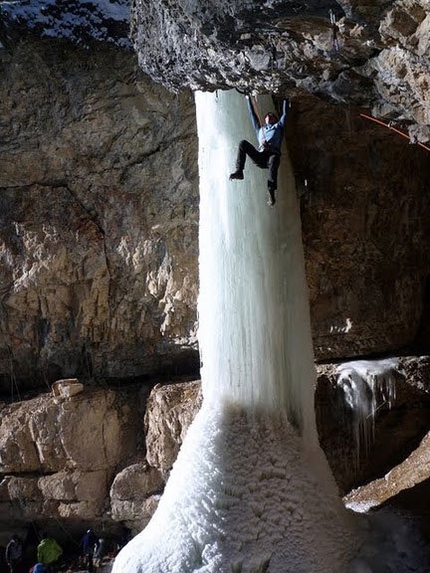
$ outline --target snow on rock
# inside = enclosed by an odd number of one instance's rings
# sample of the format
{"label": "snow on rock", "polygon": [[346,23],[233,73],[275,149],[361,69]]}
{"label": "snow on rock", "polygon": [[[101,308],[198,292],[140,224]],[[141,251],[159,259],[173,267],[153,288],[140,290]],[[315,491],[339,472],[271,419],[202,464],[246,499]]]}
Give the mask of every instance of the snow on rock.
{"label": "snow on rock", "polygon": [[126,0],[93,0],[89,1],[69,0],[65,2],[58,0],[15,0],[0,2],[0,41],[6,45],[25,31],[30,31],[42,37],[66,38],[86,48],[92,40],[113,43],[123,48],[131,49],[131,44],[128,37],[129,29],[130,1]]}

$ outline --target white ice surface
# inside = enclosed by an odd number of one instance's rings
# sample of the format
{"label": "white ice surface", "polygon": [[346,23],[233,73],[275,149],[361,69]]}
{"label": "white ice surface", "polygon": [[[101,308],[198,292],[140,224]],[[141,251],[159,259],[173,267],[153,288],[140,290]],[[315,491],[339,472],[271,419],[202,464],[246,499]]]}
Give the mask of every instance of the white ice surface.
{"label": "white ice surface", "polygon": [[354,544],[354,531],[348,515],[336,494],[329,495],[318,471],[318,461],[308,458],[303,449],[303,444],[284,416],[251,413],[239,407],[211,407],[203,406],[187,435],[157,510],[149,525],[124,548],[115,561],[113,573],[201,573],[262,572],[266,570],[276,573],[346,573]]}
{"label": "white ice surface", "polygon": [[[219,92],[218,94],[196,93],[196,101],[199,142],[200,202],[200,288],[198,304],[199,318],[198,336],[203,366],[202,380],[205,399],[217,401],[221,398],[242,404],[286,411],[312,442],[316,436],[313,409],[313,394],[316,377],[314,368],[307,289],[301,233],[301,224],[293,174],[285,145],[279,172],[277,202],[273,209],[266,204],[267,178],[268,172],[256,166],[247,158],[244,181],[229,181],[229,173],[235,170],[235,161],[239,141],[244,138],[255,144],[256,136],[249,118],[245,98],[234,92]],[[258,97],[259,113],[263,114],[273,108],[271,97]]]}
{"label": "white ice surface", "polygon": [[[230,182],[227,177],[233,169],[238,142],[242,138],[254,139],[243,97],[235,92],[196,94],[199,142],[200,194],[200,256],[199,337],[202,359],[203,406],[187,434],[157,509],[148,526],[123,549],[115,561],[113,573],[346,573],[348,562],[358,542],[357,533],[338,495],[326,461],[319,448],[315,428],[313,401],[315,375],[299,215],[293,178],[285,150],[280,171],[278,200],[275,209],[266,205],[266,172],[248,163],[243,182]],[[272,102],[266,97],[262,103],[265,111]]]}

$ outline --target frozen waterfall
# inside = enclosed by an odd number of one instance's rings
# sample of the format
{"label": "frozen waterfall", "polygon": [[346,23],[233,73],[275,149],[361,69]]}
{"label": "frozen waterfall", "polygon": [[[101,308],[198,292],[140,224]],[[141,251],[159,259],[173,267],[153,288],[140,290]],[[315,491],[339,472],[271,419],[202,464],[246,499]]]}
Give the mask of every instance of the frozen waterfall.
{"label": "frozen waterfall", "polygon": [[[169,479],[157,510],[147,527],[122,550],[115,562],[113,573],[345,573],[359,540],[349,514],[341,502],[326,462],[318,445],[314,419],[313,396],[315,377],[299,214],[294,183],[287,154],[284,150],[279,173],[278,201],[275,207],[266,206],[266,172],[247,162],[244,181],[230,182],[227,175],[233,170],[238,141],[242,139],[255,140],[243,96],[233,92],[196,93],[199,147],[200,193],[200,263],[199,336],[202,360],[203,406],[189,430]],[[259,99],[264,111],[273,107],[270,97]]]}
{"label": "frozen waterfall", "polygon": [[[198,93],[196,97],[199,141],[200,195],[200,251],[199,342],[203,364],[202,375],[204,398],[213,402],[229,401],[238,404],[288,412],[291,420],[297,423],[311,441],[315,438],[313,407],[313,383],[315,378],[300,223],[294,180],[285,150],[279,172],[279,192],[276,207],[270,209],[266,204],[267,171],[258,169],[248,158],[244,181],[230,182],[227,175],[233,170],[239,140],[245,138],[255,143],[255,134],[250,125],[245,99],[237,94],[221,92],[217,95]],[[270,98],[264,97],[264,110],[273,108]]]}

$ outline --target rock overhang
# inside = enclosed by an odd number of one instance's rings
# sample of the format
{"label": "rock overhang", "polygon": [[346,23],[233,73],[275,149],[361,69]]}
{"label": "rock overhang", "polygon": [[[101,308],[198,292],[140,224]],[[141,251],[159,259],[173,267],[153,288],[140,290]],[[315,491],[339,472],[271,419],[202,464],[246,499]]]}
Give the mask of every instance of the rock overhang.
{"label": "rock overhang", "polygon": [[357,0],[290,2],[283,0],[241,0],[231,3],[224,0],[210,1],[166,0],[166,2],[134,0],[131,15],[131,36],[142,70],[174,92],[184,88],[207,91],[237,88],[246,92],[296,95],[310,93],[340,104],[371,108],[374,115],[395,121],[400,120],[409,127],[414,140],[427,141],[430,137],[430,100],[427,96],[430,66],[426,53],[430,23],[430,6],[420,0],[379,1],[367,6]]}
{"label": "rock overhang", "polygon": [[236,88],[243,91],[295,96],[310,93],[338,104],[370,108],[374,116],[393,121],[403,121],[413,139],[424,142],[430,140],[430,62],[427,56],[430,40],[430,6],[426,0],[376,0],[370,4],[357,0],[235,0],[163,0],[90,0],[83,2],[72,0],[65,5],[59,0],[18,0],[13,2],[0,2],[0,43],[7,47],[16,43],[27,33],[45,38],[64,38],[83,47],[90,47],[92,42],[107,43],[129,50],[134,46],[139,58],[140,67],[154,80],[175,92],[184,88],[207,91]]}

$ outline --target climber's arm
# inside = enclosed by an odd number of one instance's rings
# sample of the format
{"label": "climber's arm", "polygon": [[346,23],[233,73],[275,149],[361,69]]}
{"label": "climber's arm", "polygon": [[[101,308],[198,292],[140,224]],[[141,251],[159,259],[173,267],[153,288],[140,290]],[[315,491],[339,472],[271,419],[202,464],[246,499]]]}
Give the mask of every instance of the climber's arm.
{"label": "climber's arm", "polygon": [[289,100],[285,99],[283,101],[283,106],[282,115],[278,123],[280,126],[284,127],[285,125],[286,119],[287,117]]}
{"label": "climber's arm", "polygon": [[261,126],[257,115],[255,110],[250,96],[246,96],[248,108],[249,113],[252,124],[255,130],[258,132]]}

